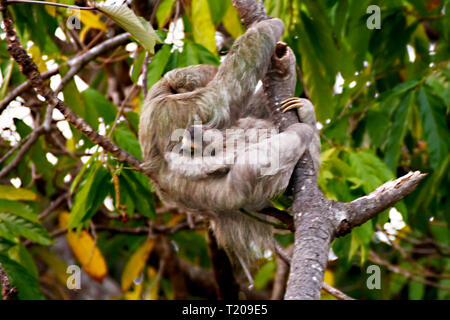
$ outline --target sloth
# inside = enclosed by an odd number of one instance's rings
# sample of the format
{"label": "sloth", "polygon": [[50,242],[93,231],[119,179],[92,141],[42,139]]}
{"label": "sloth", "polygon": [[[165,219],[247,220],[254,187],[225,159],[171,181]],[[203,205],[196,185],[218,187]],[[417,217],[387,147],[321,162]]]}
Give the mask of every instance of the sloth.
{"label": "sloth", "polygon": [[271,231],[267,224],[260,223],[239,212],[243,210],[254,213],[270,205],[270,198],[284,193],[296,164],[305,151],[310,151],[316,170],[319,166],[320,141],[316,126],[316,119],[313,105],[306,99],[294,98],[286,100],[280,111],[297,108],[300,122],[290,126],[281,133],[271,119],[273,108],[268,107],[263,87],[258,88],[258,83],[268,72],[276,46],[284,31],[284,25],[280,19],[267,19],[251,25],[245,33],[235,41],[221,66],[197,65],[170,71],[150,89],[142,108],[140,118],[139,137],[144,159],[143,167],[148,173],[161,198],[167,202],[173,202],[189,211],[208,213],[212,216],[211,225],[219,244],[230,252],[242,252],[241,256],[248,256],[252,248],[270,248]]}

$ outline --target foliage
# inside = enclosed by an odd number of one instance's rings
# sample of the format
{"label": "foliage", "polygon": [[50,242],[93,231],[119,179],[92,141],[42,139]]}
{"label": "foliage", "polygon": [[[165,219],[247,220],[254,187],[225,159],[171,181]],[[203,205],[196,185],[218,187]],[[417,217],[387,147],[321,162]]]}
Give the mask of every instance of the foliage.
{"label": "foliage", "polygon": [[[332,247],[337,258],[331,262],[327,274],[330,283],[357,299],[450,299],[450,214],[447,190],[450,183],[449,157],[450,67],[450,0],[406,0],[384,1],[352,0],[264,0],[268,14],[282,19],[286,26],[284,39],[294,51],[299,68],[296,95],[311,98],[321,124],[322,162],[319,184],[328,198],[348,202],[370,192],[383,183],[412,170],[427,172],[428,176],[415,192],[391,210],[355,229],[351,234],[335,240]],[[199,221],[196,229],[188,229],[188,215],[173,208],[163,208],[148,178],[115,160],[65,121],[59,113],[55,112],[52,129],[39,137],[16,166],[0,182],[0,263],[19,291],[19,299],[83,297],[83,289],[78,294],[65,288],[67,253],[94,280],[101,281],[106,277],[115,282],[119,292],[109,293],[111,297],[127,299],[173,299],[178,293],[168,263],[154,238],[148,237],[149,230],[157,230],[171,244],[167,250],[191,266],[212,273],[204,224]],[[194,0],[190,1],[162,0],[147,21],[128,19],[119,22],[142,46],[120,46],[90,62],[74,79],[66,84],[61,94],[67,105],[95,129],[138,158],[142,156],[137,138],[139,108],[144,98],[144,71],[148,90],[169,70],[199,63],[218,65],[222,54],[228,50],[232,39],[244,32],[230,0]],[[65,63],[78,54],[121,32],[121,27],[99,12],[82,12],[80,30],[69,30],[65,22],[72,13],[64,9],[38,5],[18,4],[9,6],[21,41],[43,73],[59,65],[62,76],[68,71]],[[47,106],[30,89],[1,111],[0,159],[16,144],[27,137],[44,119]],[[10,57],[4,40],[0,44],[0,101],[26,80]],[[276,260],[273,254],[258,261],[259,270],[254,272],[255,289],[268,295],[276,274]],[[373,264],[373,253],[383,258],[381,290],[368,290],[366,284],[366,266]],[[366,24],[369,4],[381,7],[381,29],[369,29]],[[292,236],[283,231],[277,238],[285,247],[292,243]],[[18,156],[17,150],[0,163],[0,172]],[[117,14],[114,8],[99,5],[113,20]],[[64,238],[53,233],[67,227],[71,230]],[[215,42],[217,33],[225,40]],[[65,247],[66,256],[56,249]],[[146,31],[154,36],[145,39]],[[138,15],[146,15],[133,7]]]}

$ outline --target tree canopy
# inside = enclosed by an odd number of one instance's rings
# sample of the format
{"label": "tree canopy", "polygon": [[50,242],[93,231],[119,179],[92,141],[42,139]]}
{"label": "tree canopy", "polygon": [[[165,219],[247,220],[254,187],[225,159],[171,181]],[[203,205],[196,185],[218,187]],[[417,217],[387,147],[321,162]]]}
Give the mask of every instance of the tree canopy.
{"label": "tree canopy", "polygon": [[[352,0],[264,0],[268,15],[282,19],[286,27],[283,39],[294,51],[297,61],[296,96],[309,98],[316,107],[322,142],[321,166],[318,182],[327,199],[348,202],[369,193],[385,182],[416,170],[428,174],[412,194],[378,216],[333,242],[325,282],[355,299],[450,299],[450,206],[447,192],[450,184],[449,156],[450,66],[450,0],[406,0],[384,1]],[[285,263],[274,251],[260,257],[250,269],[255,286],[248,290],[248,281],[239,266],[217,265],[217,249],[205,219],[162,204],[148,177],[104,150],[94,138],[68,120],[68,116],[53,108],[33,90],[34,84],[24,76],[8,50],[3,20],[0,31],[0,265],[20,299],[146,299],[221,298],[213,271],[218,268],[236,269],[236,284],[245,298],[281,298],[287,272]],[[58,97],[97,133],[108,138],[135,158],[142,159],[138,137],[139,111],[146,93],[165,73],[173,69],[198,64],[218,65],[234,40],[245,31],[230,0],[136,0],[128,2],[142,24],[134,34],[128,29],[129,19],[120,23],[106,10],[80,10],[19,2],[7,5],[20,41]],[[275,236],[280,246],[288,252],[294,238],[285,221],[281,221]],[[70,288],[75,273],[67,268],[73,264],[82,268],[81,288]],[[277,209],[288,211],[290,199],[283,197],[276,200]],[[91,7],[86,1],[63,0],[60,4]],[[380,268],[380,282],[374,281],[373,265]],[[340,295],[324,293],[322,299],[335,299]]]}

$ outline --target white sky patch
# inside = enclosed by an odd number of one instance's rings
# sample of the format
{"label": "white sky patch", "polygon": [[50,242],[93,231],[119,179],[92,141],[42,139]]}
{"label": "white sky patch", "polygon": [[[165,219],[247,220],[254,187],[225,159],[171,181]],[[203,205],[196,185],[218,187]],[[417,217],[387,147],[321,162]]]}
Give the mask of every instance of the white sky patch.
{"label": "white sky patch", "polygon": [[365,68],[369,66],[369,62],[368,61],[364,61],[363,64],[363,65]]}
{"label": "white sky patch", "polygon": [[72,139],[73,135],[68,122],[66,121],[58,121],[56,125],[59,130],[67,140],[68,140]]}
{"label": "white sky patch", "polygon": [[408,57],[409,55],[409,60],[412,64],[415,60],[416,58],[415,50],[412,46],[408,44],[406,47],[407,47]]}
{"label": "white sky patch", "polygon": [[109,196],[107,196],[104,201],[105,202],[103,202],[106,208],[110,211],[114,211],[113,199]]}
{"label": "white sky patch", "polygon": [[48,160],[51,164],[56,165],[58,161],[58,157],[57,159],[52,153],[48,152],[46,154],[47,161]]}
{"label": "white sky patch", "polygon": [[27,50],[31,48],[34,44],[34,42],[30,40],[29,40],[26,45],[26,48]]}
{"label": "white sky patch", "polygon": [[132,43],[127,44],[125,48],[127,50],[125,51],[131,52],[135,52],[137,50],[138,46],[135,42],[130,42]]}
{"label": "white sky patch", "polygon": [[16,130],[13,119],[16,118],[23,120],[27,125],[33,128],[33,121],[30,112],[29,108],[22,106],[18,101],[12,101],[8,107],[4,110],[0,116],[0,132],[2,132],[2,137],[10,141],[15,141],[14,137],[8,136],[4,136],[3,129],[9,129],[12,131]]}
{"label": "white sky patch", "polygon": [[76,147],[77,148],[78,148],[84,145],[84,140],[81,140],[81,139],[77,142]]}
{"label": "white sky patch", "polygon": [[22,184],[22,182],[20,178],[13,178],[11,179],[10,180],[11,183],[14,187],[19,188],[20,188]]}
{"label": "white sky patch", "polygon": [[323,124],[317,121],[316,124],[316,126],[317,130],[321,130],[323,128]]}
{"label": "white sky patch", "polygon": [[58,110],[54,108],[52,114],[52,116],[53,120],[57,121],[64,120],[65,118],[63,114]]}
{"label": "white sky patch", "polygon": [[334,94],[342,94],[343,90],[343,86],[345,81],[340,72],[336,75],[336,77],[335,84],[333,90],[334,90]]}
{"label": "white sky patch", "polygon": [[76,76],[74,77],[75,83],[79,92],[85,91],[85,90],[89,88],[89,86],[78,76]]}
{"label": "white sky patch", "polygon": [[63,31],[60,27],[58,27],[55,32],[55,36],[61,40],[62,41],[66,41],[67,39]]}
{"label": "white sky patch", "polygon": [[58,65],[54,59],[51,59],[45,62],[48,70],[52,70],[57,68],[58,66]]}
{"label": "white sky patch", "polygon": [[106,127],[104,122],[100,122],[99,125],[98,132],[99,134],[104,136],[105,134],[106,136]]}
{"label": "white sky patch", "polygon": [[61,76],[62,75],[58,74],[56,75],[52,77],[51,77],[50,81],[50,85],[51,89],[55,91],[61,82]]}
{"label": "white sky patch", "polygon": [[334,261],[338,259],[337,255],[336,255],[332,249],[333,248],[330,248],[328,256],[328,261]]}
{"label": "white sky patch", "polygon": [[272,258],[273,252],[270,250],[265,250],[263,254],[263,256],[267,259],[268,259]]}
{"label": "white sky patch", "polygon": [[82,156],[81,159],[82,163],[84,164],[88,162],[91,157],[92,156]]}
{"label": "white sky patch", "polygon": [[169,30],[167,36],[165,40],[165,43],[169,44],[173,44],[172,52],[176,50],[177,50],[182,53],[184,43],[183,39],[185,38],[184,31],[183,32],[184,28],[183,20],[180,18],[175,21],[176,22],[171,22],[169,25]]}
{"label": "white sky patch", "polygon": [[349,88],[354,88],[357,84],[357,82],[356,81],[352,81],[349,85]]}
{"label": "white sky patch", "polygon": [[429,52],[431,56],[435,55],[436,44],[435,43],[431,43],[429,47]]}
{"label": "white sky patch", "polygon": [[65,183],[69,183],[70,182],[72,178],[71,174],[67,174],[64,178],[63,180]]}

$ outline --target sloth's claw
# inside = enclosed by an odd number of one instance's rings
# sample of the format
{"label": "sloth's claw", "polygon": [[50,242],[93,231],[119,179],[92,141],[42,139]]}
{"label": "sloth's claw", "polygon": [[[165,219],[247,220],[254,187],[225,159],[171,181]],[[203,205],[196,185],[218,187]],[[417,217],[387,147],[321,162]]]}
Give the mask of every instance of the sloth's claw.
{"label": "sloth's claw", "polygon": [[287,99],[283,101],[280,109],[283,113],[293,109],[297,109],[298,116],[301,122],[313,125],[317,124],[316,123],[316,119],[314,109],[314,107],[309,99],[293,97]]}
{"label": "sloth's claw", "polygon": [[294,98],[289,98],[283,101],[282,104],[282,109],[281,109],[283,113],[296,108],[297,109],[299,109],[310,103],[309,100],[306,99],[293,97]]}

